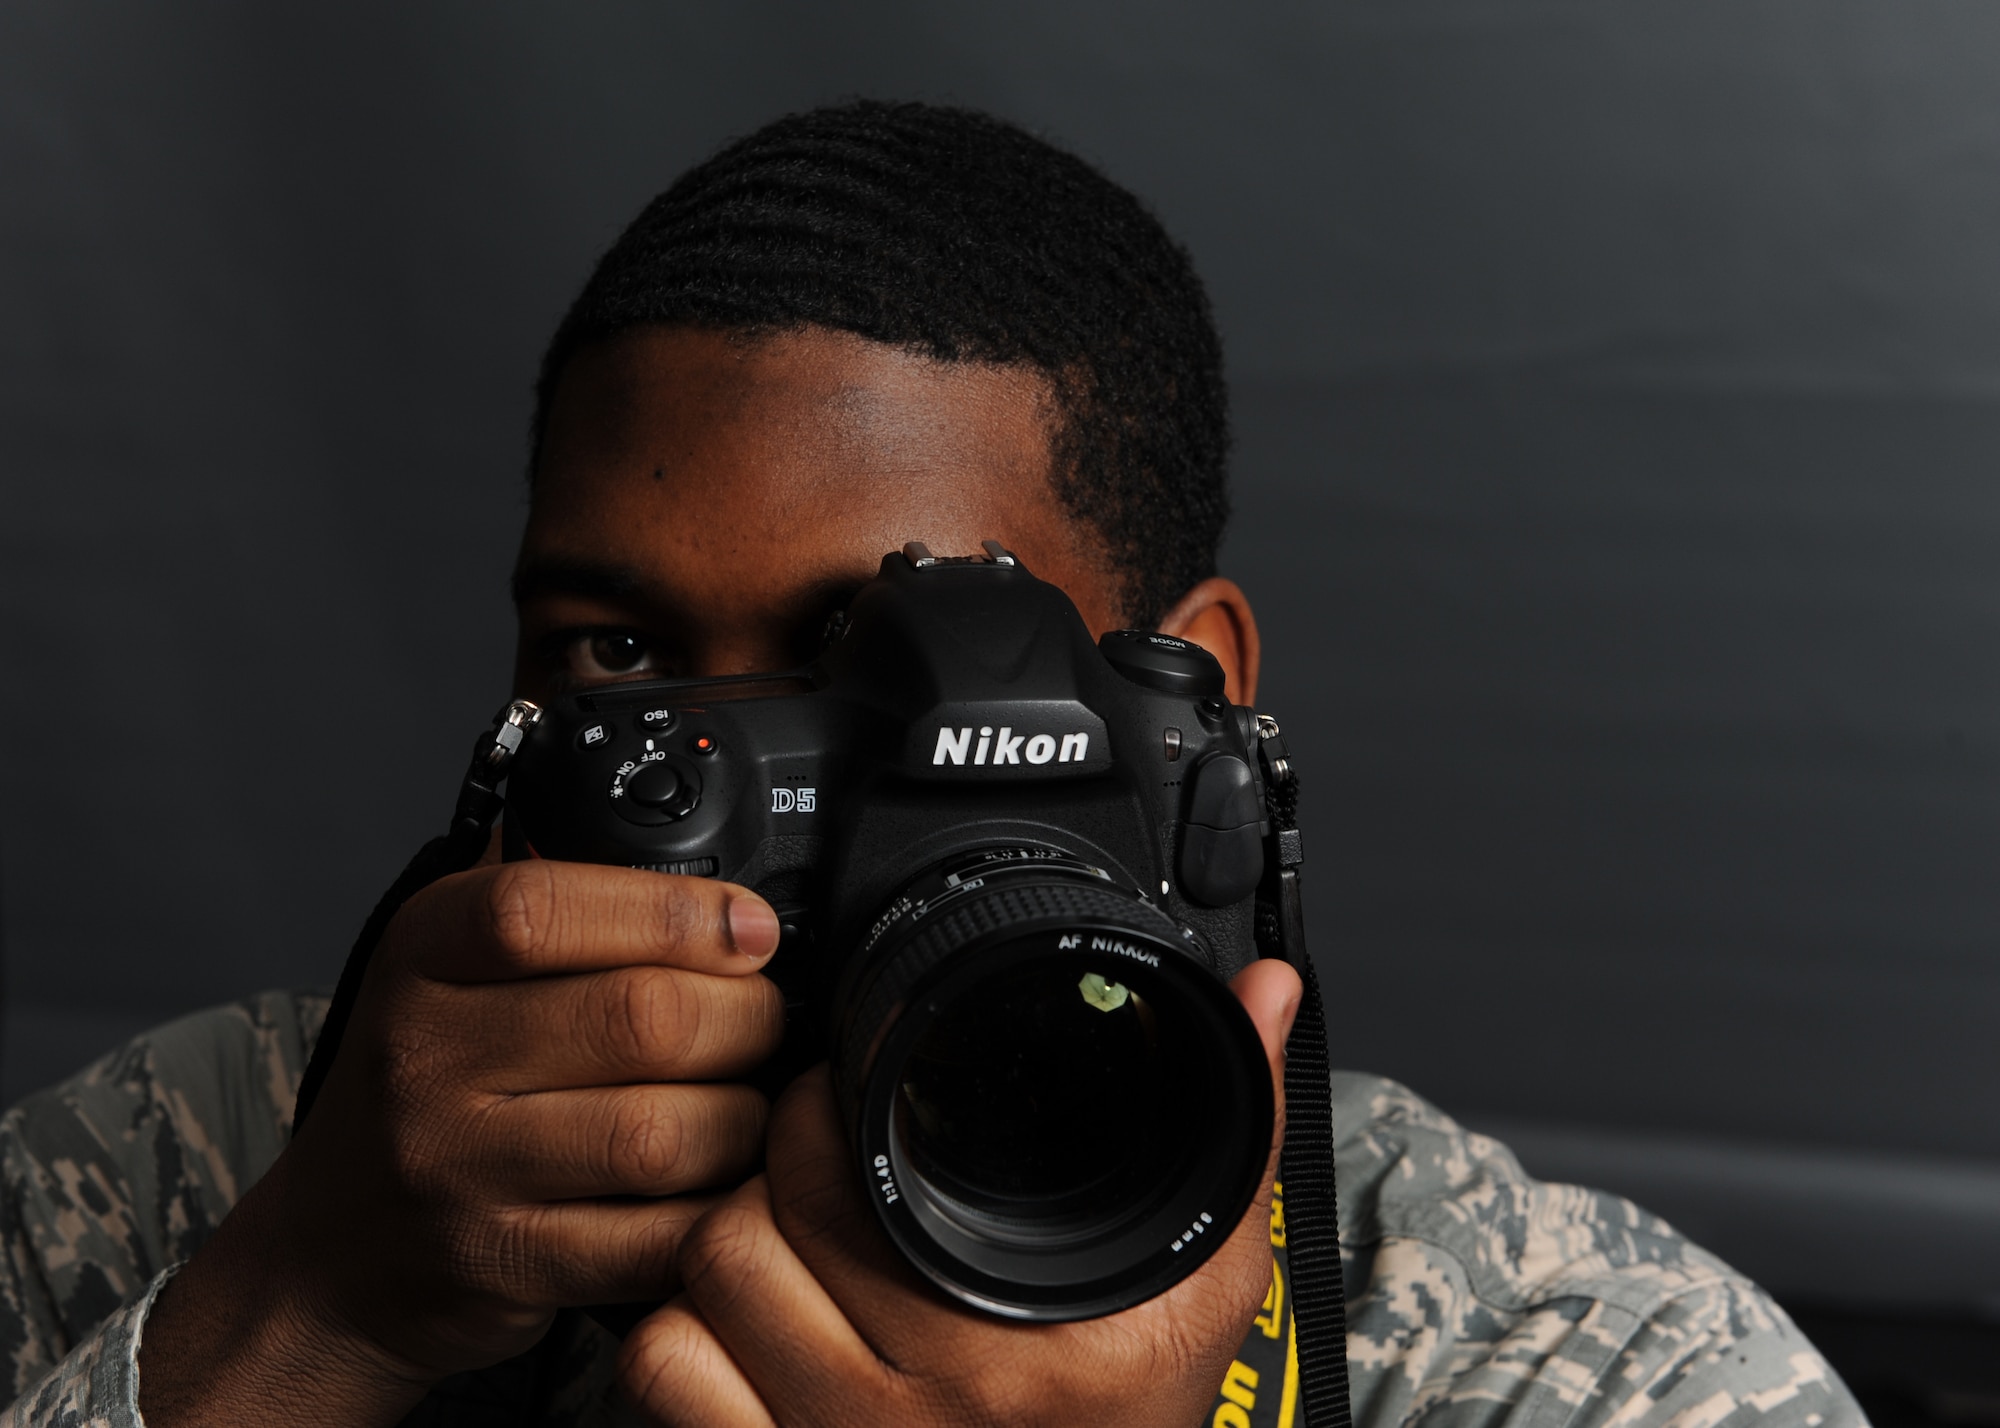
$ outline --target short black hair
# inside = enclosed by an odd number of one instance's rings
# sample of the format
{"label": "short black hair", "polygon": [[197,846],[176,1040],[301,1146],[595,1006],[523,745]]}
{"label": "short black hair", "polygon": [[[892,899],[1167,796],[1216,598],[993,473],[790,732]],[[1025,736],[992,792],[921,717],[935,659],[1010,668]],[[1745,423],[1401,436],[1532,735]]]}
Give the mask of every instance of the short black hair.
{"label": "short black hair", "polygon": [[547,347],[536,388],[535,451],[563,368],[581,347],[645,325],[680,325],[759,335],[812,325],[844,331],[944,360],[1028,365],[1050,381],[1058,409],[1052,486],[1066,509],[1093,529],[1113,568],[1129,624],[1154,626],[1184,591],[1212,574],[1228,510],[1225,476],[1230,434],[1220,344],[1207,296],[1187,254],[1139,199],[1080,158],[986,113],[938,105],[857,101],[785,116],[726,146],[654,198],[601,259]]}

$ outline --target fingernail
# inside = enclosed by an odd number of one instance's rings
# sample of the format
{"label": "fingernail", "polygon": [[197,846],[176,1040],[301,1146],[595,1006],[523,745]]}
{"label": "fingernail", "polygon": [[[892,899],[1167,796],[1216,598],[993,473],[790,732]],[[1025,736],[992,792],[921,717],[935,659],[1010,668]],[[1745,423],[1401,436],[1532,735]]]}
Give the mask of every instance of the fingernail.
{"label": "fingernail", "polygon": [[732,900],[728,906],[727,917],[730,936],[737,953],[752,958],[764,958],[776,951],[780,938],[780,925],[773,909],[762,899],[754,895],[742,895]]}

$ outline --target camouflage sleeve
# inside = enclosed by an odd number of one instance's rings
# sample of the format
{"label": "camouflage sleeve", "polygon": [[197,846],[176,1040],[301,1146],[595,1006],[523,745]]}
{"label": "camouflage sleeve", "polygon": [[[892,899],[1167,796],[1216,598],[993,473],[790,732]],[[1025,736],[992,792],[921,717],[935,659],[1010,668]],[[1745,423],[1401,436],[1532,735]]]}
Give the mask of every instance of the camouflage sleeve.
{"label": "camouflage sleeve", "polygon": [[1775,1428],[1866,1428],[1866,1419],[1846,1387],[1764,1291],[1735,1276],[1721,1276],[1684,1288],[1638,1314],[1612,1296],[1562,1295],[1513,1314],[1480,1302],[1431,1245],[1389,1242],[1378,1247],[1349,1341],[1356,1425],[1380,1428],[1421,1420],[1429,1428]]}
{"label": "camouflage sleeve", "polygon": [[1378,1078],[1341,1073],[1335,1077],[1344,1272],[1349,1293],[1348,1354],[1356,1428],[1389,1428],[1420,1420],[1428,1428],[1859,1428],[1866,1419],[1850,1392],[1766,1292],[1657,1218],[1616,1194],[1533,1179],[1501,1143],[1468,1131],[1405,1088]]}
{"label": "camouflage sleeve", "polygon": [[274,992],[191,1016],[142,1036],[56,1087],[31,1095],[0,1121],[0,1402],[20,1396],[63,1364],[59,1379],[75,1377],[75,1354],[93,1357],[97,1367],[82,1369],[92,1382],[113,1363],[119,1323],[135,1334],[141,1318],[132,1317],[162,1272],[191,1256],[284,1147],[299,1079],[325,1011],[324,997]]}
{"label": "camouflage sleeve", "polygon": [[0,1428],[144,1428],[138,1405],[138,1353],[145,1319],[161,1287],[174,1271],[170,1269],[155,1277],[140,1298],[105,1319],[47,1375],[0,1415]]}
{"label": "camouflage sleeve", "polygon": [[1730,1278],[1672,1299],[1641,1326],[1600,1381],[1600,1390],[1573,1421],[1573,1428],[1665,1428],[1866,1428],[1866,1418],[1849,1391],[1774,1301],[1746,1281]]}

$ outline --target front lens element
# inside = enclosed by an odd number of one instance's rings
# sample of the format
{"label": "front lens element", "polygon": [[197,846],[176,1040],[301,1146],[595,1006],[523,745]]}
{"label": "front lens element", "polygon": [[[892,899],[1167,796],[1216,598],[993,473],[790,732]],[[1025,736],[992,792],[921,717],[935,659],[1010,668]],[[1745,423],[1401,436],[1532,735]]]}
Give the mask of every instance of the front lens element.
{"label": "front lens element", "polygon": [[1039,1233],[1064,1237],[1148,1196],[1170,1167],[1161,1162],[1175,1107],[1186,1099],[1181,1077],[1165,1053],[1166,1038],[1153,1005],[1117,979],[1121,970],[1079,957],[1059,955],[1017,965],[968,990],[936,1013],[904,1063],[896,1134],[909,1166],[966,1229],[1005,1239],[1028,1239]]}

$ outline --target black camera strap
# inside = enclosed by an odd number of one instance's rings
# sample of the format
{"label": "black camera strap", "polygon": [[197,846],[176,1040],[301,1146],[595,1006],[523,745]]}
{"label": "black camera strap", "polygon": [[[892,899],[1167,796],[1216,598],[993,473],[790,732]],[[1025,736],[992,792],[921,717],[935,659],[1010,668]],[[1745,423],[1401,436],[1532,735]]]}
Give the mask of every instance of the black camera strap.
{"label": "black camera strap", "polygon": [[1303,842],[1297,823],[1298,779],[1276,720],[1259,714],[1257,728],[1269,827],[1266,842],[1266,874],[1257,894],[1256,933],[1260,956],[1283,958],[1300,973],[1305,991],[1286,1047],[1286,1130],[1280,1160],[1293,1321],[1300,1375],[1300,1428],[1349,1428],[1351,1418],[1346,1351],[1346,1306],[1340,1251],[1331,1097],[1331,1071],[1324,1001],[1306,941],[1299,881]]}
{"label": "black camera strap", "polygon": [[525,700],[514,700],[496,715],[492,727],[477,739],[447,834],[428,840],[372,909],[344,966],[297,1095],[293,1124],[295,1135],[323,1085],[353,1011],[369,962],[390,921],[410,898],[441,878],[471,868],[484,853],[504,800],[498,791],[529,729],[541,720],[541,709]]}

